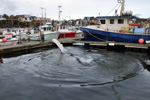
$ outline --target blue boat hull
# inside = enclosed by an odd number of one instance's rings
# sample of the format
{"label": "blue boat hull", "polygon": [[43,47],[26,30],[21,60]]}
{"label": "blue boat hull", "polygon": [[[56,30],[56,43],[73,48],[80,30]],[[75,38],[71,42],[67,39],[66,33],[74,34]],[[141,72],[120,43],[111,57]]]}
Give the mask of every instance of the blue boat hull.
{"label": "blue boat hull", "polygon": [[132,34],[120,33],[110,32],[98,30],[86,28],[80,27],[80,30],[84,32],[84,39],[87,41],[110,41],[121,42],[134,43],[138,43],[138,42],[140,38],[144,39],[144,41],[150,41],[150,35],[146,35]]}

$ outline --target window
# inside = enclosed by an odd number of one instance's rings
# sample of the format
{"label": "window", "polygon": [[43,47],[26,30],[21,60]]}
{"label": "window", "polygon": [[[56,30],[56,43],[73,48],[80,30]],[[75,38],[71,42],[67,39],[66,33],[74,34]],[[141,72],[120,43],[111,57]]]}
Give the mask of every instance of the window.
{"label": "window", "polygon": [[46,28],[44,28],[44,31],[46,31]]}
{"label": "window", "polygon": [[101,24],[105,24],[105,20],[100,20]]}
{"label": "window", "polygon": [[114,24],[114,19],[110,19],[110,24]]}
{"label": "window", "polygon": [[27,18],[24,19],[27,20]]}
{"label": "window", "polygon": [[62,25],[60,28],[61,29],[63,29]]}
{"label": "window", "polygon": [[51,27],[48,27],[47,30],[51,30]]}
{"label": "window", "polygon": [[123,24],[124,23],[124,19],[118,19],[118,24]]}

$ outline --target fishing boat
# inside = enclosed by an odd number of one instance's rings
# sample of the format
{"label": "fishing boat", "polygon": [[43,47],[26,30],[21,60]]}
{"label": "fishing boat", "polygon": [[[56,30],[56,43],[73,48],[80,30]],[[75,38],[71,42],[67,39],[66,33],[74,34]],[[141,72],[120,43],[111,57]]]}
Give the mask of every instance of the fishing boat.
{"label": "fishing boat", "polygon": [[135,24],[133,19],[137,19],[137,17],[132,15],[132,11],[126,11],[125,13],[124,8],[125,0],[118,0],[118,2],[121,6],[121,8],[120,15],[117,14],[117,12],[116,10],[115,16],[100,16],[96,17],[96,18],[100,24],[101,25],[88,26],[84,27],[80,27],[80,30],[83,31],[84,35],[84,39],[87,41],[109,41],[120,42],[135,43],[139,43],[140,39],[141,40],[142,38],[143,42],[140,42],[141,43],[148,43],[150,41],[150,37],[149,28],[144,28],[134,27],[139,24]]}
{"label": "fishing boat", "polygon": [[65,25],[60,22],[60,17],[62,12],[61,7],[63,7],[59,5],[58,7],[59,9],[59,17],[58,15],[59,19],[59,24],[58,25],[54,25],[55,30],[59,31],[60,33],[59,38],[71,38],[75,37],[76,32],[72,30],[68,29],[70,28],[69,25]]}
{"label": "fishing boat", "polygon": [[37,32],[39,33],[33,34],[28,35],[29,39],[32,41],[41,41],[41,36],[44,36],[44,40],[47,41],[52,41],[52,39],[58,39],[58,38],[60,34],[60,32],[54,30],[52,25],[50,24],[52,23],[46,23],[45,25],[39,26],[39,30],[41,31]]}
{"label": "fishing boat", "polygon": [[56,30],[60,32],[59,38],[71,38],[75,37],[76,32],[73,30],[69,30],[69,26],[67,25],[56,25],[54,26]]}

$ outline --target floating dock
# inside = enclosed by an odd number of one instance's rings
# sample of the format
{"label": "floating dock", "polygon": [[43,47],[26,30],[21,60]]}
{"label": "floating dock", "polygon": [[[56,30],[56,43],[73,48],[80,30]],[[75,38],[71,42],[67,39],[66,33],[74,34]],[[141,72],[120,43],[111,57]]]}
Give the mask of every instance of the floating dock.
{"label": "floating dock", "polygon": [[[84,41],[82,36],[78,36],[74,38],[64,38],[58,39],[59,42],[65,45],[69,45],[78,44],[78,43],[82,44],[86,47],[91,48],[89,47],[93,47],[101,49],[107,49],[109,51],[114,51],[121,52],[128,51],[141,53],[145,53],[149,55],[150,55],[150,44],[146,44],[130,43],[121,43],[108,41],[106,42],[100,42],[88,41]],[[56,46],[53,42],[49,41],[42,42],[38,41],[40,42],[35,41],[37,42],[33,41],[35,42],[23,42],[19,44],[15,45],[1,46],[0,47],[0,55],[10,54],[16,52],[16,53],[18,52],[31,50],[36,49],[36,50],[40,48],[45,48],[50,47],[48,48],[52,47],[51,48]]]}

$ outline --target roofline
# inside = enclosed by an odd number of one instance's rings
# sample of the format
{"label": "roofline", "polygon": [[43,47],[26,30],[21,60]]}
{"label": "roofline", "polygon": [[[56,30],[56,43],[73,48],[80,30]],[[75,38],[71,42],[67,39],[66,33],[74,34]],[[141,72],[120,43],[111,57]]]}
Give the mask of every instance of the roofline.
{"label": "roofline", "polygon": [[110,18],[139,18],[135,16],[99,16],[95,18],[97,19]]}

